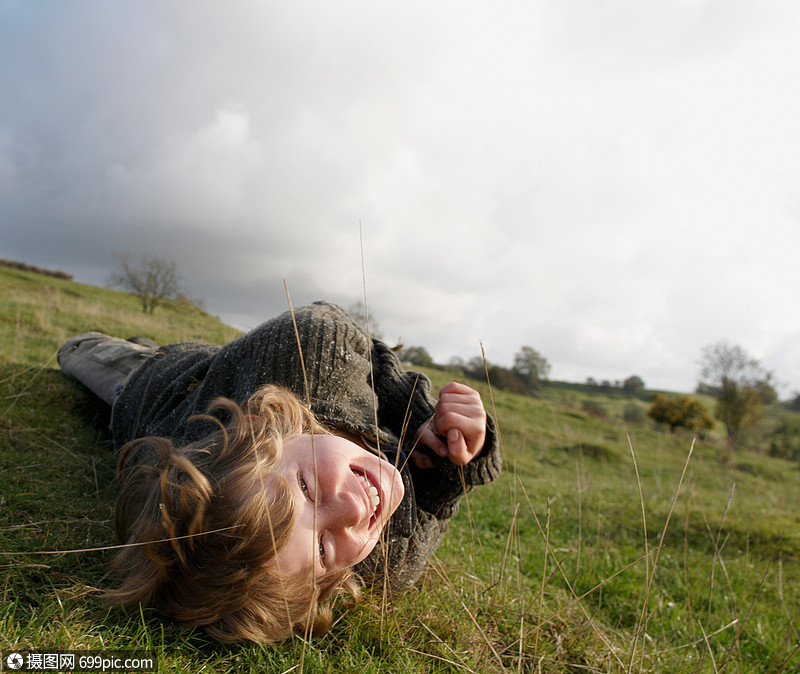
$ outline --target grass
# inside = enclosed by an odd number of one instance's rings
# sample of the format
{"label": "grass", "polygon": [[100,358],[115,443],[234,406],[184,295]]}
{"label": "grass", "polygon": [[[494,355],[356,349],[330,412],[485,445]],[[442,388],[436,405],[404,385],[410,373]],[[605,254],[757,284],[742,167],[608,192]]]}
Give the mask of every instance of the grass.
{"label": "grass", "polygon": [[[103,610],[94,591],[113,582],[107,570],[113,551],[93,549],[115,544],[110,520],[115,489],[107,412],[90,394],[58,372],[53,355],[65,337],[93,328],[121,335],[143,334],[159,341],[200,340],[221,343],[237,335],[210,315],[186,305],[169,305],[146,317],[130,295],[0,267],[0,546],[1,556],[0,648],[77,650],[150,649],[158,653],[161,671],[388,672],[800,672],[800,472],[798,465],[750,452],[737,452],[730,461],[714,436],[703,442],[642,427],[624,427],[615,411],[607,421],[582,412],[582,397],[571,400],[556,391],[535,400],[481,387],[487,408],[494,413],[501,429],[506,470],[495,483],[470,494],[420,584],[387,602],[377,593],[341,617],[328,637],[305,642],[298,639],[276,646],[218,644],[196,631],[164,622],[146,609],[127,614]],[[598,394],[597,401],[613,412],[623,405]],[[448,373],[430,369],[436,387],[449,380]],[[40,554],[60,550],[90,551]]]}

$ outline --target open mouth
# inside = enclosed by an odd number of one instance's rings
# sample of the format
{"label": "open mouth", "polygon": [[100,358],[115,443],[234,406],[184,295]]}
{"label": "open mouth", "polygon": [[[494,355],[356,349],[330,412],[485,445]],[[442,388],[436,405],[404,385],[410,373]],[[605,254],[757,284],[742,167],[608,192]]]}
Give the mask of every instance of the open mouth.
{"label": "open mouth", "polygon": [[382,510],[383,494],[380,488],[380,483],[376,481],[373,476],[362,469],[363,468],[352,466],[351,470],[359,479],[363,485],[367,499],[367,503],[371,506],[372,513],[369,522],[370,529],[374,523],[378,521]]}

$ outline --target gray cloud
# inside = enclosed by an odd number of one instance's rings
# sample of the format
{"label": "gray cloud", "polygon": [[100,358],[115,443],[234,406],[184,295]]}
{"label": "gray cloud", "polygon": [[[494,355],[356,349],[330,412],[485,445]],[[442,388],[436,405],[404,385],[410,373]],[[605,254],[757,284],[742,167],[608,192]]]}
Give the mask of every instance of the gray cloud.
{"label": "gray cloud", "polygon": [[6,93],[0,100],[0,254],[40,265],[64,268],[86,282],[103,283],[113,267],[113,251],[154,252],[177,259],[191,294],[203,298],[208,310],[243,328],[285,309],[284,279],[296,304],[323,297],[348,305],[362,297],[361,226],[369,301],[386,337],[424,345],[440,360],[477,355],[483,340],[489,359],[509,365],[518,346],[529,343],[551,360],[555,379],[622,378],[637,372],[652,387],[691,389],[701,346],[723,337],[742,344],[796,390],[800,387],[799,325],[791,311],[798,244],[800,98],[791,84],[800,76],[800,17],[793,3],[693,1],[666,3],[513,2],[490,8],[482,3],[275,3],[152,2],[6,2],[0,5],[0,80]]}

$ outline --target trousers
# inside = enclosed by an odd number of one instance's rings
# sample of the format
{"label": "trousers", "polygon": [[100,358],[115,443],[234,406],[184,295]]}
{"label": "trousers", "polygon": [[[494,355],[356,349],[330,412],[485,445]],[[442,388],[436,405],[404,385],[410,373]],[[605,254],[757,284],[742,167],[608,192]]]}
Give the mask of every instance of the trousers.
{"label": "trousers", "polygon": [[67,340],[58,351],[58,361],[62,371],[82,383],[100,399],[112,406],[133,371],[147,358],[152,356],[159,347],[150,340],[141,340],[143,343],[113,337],[97,332],[87,332]]}

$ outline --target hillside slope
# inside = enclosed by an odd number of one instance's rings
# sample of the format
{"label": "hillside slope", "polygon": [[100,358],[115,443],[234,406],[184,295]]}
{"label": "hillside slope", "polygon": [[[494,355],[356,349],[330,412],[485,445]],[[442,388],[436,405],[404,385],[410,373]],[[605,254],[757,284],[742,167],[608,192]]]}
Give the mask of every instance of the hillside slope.
{"label": "hillside slope", "polygon": [[189,303],[167,302],[152,315],[143,313],[138,299],[132,294],[81,284],[68,280],[0,266],[0,360],[34,366],[50,362],[59,345],[69,337],[87,331],[95,330],[122,337],[145,335],[160,343],[197,340],[223,344],[238,335],[237,331]]}

